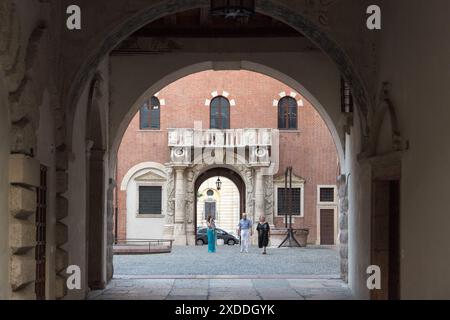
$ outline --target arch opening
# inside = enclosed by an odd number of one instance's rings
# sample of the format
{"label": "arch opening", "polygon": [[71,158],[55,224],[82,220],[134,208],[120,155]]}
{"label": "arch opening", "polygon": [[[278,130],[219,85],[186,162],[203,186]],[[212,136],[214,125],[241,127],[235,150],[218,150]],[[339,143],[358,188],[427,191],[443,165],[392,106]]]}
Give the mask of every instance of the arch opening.
{"label": "arch opening", "polygon": [[[369,132],[368,119],[370,108],[368,94],[364,84],[343,49],[339,47],[337,43],[317,26],[300,13],[281,5],[274,0],[257,0],[256,5],[256,12],[282,22],[306,37],[325,53],[335,64],[353,91],[360,122],[362,138],[361,143],[365,142]],[[146,25],[163,17],[198,8],[205,8],[209,7],[209,1],[200,0],[186,2],[176,1],[168,1],[145,9],[133,16],[128,18],[111,31],[107,32],[103,41],[86,60],[77,73],[69,91],[68,98],[69,109],[71,113],[70,117],[73,117],[82,89],[93,75],[96,69],[108,54],[129,36]]]}
{"label": "arch opening", "polygon": [[217,227],[235,238],[229,237],[225,239],[221,237],[225,244],[237,244],[237,236],[235,232],[239,219],[245,211],[246,205],[246,190],[245,183],[239,174],[235,171],[231,169],[222,167],[215,167],[207,170],[198,176],[195,182],[195,202],[194,206],[195,210],[194,214],[196,230],[196,243],[198,246],[201,239],[202,245],[207,243],[203,237],[199,236],[199,229],[206,228],[206,220],[209,215],[216,220]]}
{"label": "arch opening", "polygon": [[[276,79],[289,86],[295,91],[299,93],[313,106],[314,106],[326,124],[333,138],[339,158],[338,165],[343,166],[345,162],[344,157],[343,138],[341,133],[337,130],[337,121],[328,114],[327,109],[316,97],[314,93],[309,91],[297,80],[289,75],[273,66],[267,65],[258,61],[251,61],[251,59],[239,59],[231,61],[221,62],[216,59],[209,60],[199,59],[199,61],[182,66],[173,70],[169,68],[164,72],[164,76],[160,77],[158,81],[149,81],[146,91],[134,100],[133,107],[126,112],[119,125],[114,123],[110,126],[109,153],[109,167],[110,175],[113,176],[118,164],[117,154],[123,137],[131,121],[135,115],[137,110],[142,107],[144,100],[156,95],[166,87],[175,81],[196,73],[209,70],[244,70],[259,73]],[[240,201],[246,201],[250,198],[246,195],[240,197]],[[173,211],[177,210],[177,203],[173,200]],[[194,237],[186,237],[187,245]],[[196,230],[184,230],[188,233],[192,231],[195,235]],[[255,207],[262,204],[251,204]],[[166,191],[170,197],[170,190]],[[335,173],[340,173],[338,168]],[[242,209],[245,205],[240,208],[241,213]],[[178,216],[175,212],[173,216]]]}

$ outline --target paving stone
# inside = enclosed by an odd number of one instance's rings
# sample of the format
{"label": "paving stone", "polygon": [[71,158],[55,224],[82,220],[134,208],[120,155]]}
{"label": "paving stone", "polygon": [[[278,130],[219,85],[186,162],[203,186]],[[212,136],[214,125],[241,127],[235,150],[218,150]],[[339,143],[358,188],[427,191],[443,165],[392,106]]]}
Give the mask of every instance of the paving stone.
{"label": "paving stone", "polygon": [[299,288],[303,289],[307,288],[316,289],[324,289],[322,282],[307,280],[296,279],[292,279],[287,281],[292,288]]}
{"label": "paving stone", "polygon": [[150,280],[145,280],[137,281],[135,285],[138,287],[145,288],[162,288],[160,289],[167,288],[171,288],[174,284],[175,280],[173,279],[152,279]]}
{"label": "paving stone", "polygon": [[212,279],[210,282],[210,287],[213,288],[253,288],[253,284],[252,280],[246,279]]}
{"label": "paving stone", "polygon": [[165,299],[168,300],[177,300],[181,301],[190,300],[195,300],[204,301],[208,300],[206,295],[202,296],[198,295],[199,296],[182,296],[170,295]]}
{"label": "paving stone", "polygon": [[[244,280],[245,287],[238,286],[238,282],[243,280],[231,280],[231,287],[224,287],[223,282],[227,279],[203,279],[183,281],[180,282],[181,288],[169,286],[167,284],[175,283],[180,279],[152,279],[145,282],[147,287],[137,286],[143,283],[132,279],[128,284],[123,280],[113,280],[108,286],[106,290],[91,292],[88,298],[94,300],[162,300],[166,299],[173,300],[220,300],[224,301],[228,300],[232,301],[241,300],[245,301],[266,300],[347,300],[352,298],[350,292],[343,282],[340,283],[331,279],[329,286],[323,286],[326,280],[282,279],[286,281],[277,282],[272,279],[262,280],[258,280],[259,286],[248,286],[254,283],[250,280]],[[152,282],[159,286],[164,285],[166,288],[159,288],[151,287]],[[285,287],[286,283],[289,284],[296,283],[293,287]],[[300,287],[301,283],[306,283],[309,287]],[[190,288],[182,288],[190,284],[194,286]],[[338,283],[342,288],[334,287]],[[216,287],[210,285],[216,283]],[[282,286],[278,286],[281,282]]]}
{"label": "paving stone", "polygon": [[93,300],[101,295],[102,295],[103,291],[99,290],[95,290],[97,291],[92,291],[88,293],[88,295],[87,299],[89,300]]}
{"label": "paving stone", "polygon": [[261,297],[255,294],[253,295],[209,295],[208,300],[219,300],[226,301],[224,300],[236,301],[240,300],[241,301],[252,301],[261,300]]}
{"label": "paving stone", "polygon": [[289,282],[285,279],[269,279],[265,280],[253,280],[253,283],[256,288],[289,288],[290,286]]}
{"label": "paving stone", "polygon": [[139,295],[135,296],[130,296],[133,298],[129,300],[142,300],[155,301],[159,301],[166,300],[167,296],[168,295]]}
{"label": "paving stone", "polygon": [[191,296],[189,295],[196,296],[205,296],[208,294],[208,290],[207,289],[189,288],[191,289],[181,288],[174,288],[170,293],[169,295],[182,296]]}
{"label": "paving stone", "polygon": [[173,284],[174,288],[208,288],[209,285],[209,281],[206,279],[202,280],[188,279],[176,279],[174,283]]}
{"label": "paving stone", "polygon": [[290,290],[274,288],[267,288],[262,290],[258,290],[260,296],[265,300],[283,300],[291,298],[298,299],[303,299],[303,296],[299,295],[295,290]]}
{"label": "paving stone", "polygon": [[241,295],[243,296],[255,294],[258,292],[255,289],[243,288],[229,289],[231,288],[225,288],[211,289],[210,287],[209,293],[212,295]]}

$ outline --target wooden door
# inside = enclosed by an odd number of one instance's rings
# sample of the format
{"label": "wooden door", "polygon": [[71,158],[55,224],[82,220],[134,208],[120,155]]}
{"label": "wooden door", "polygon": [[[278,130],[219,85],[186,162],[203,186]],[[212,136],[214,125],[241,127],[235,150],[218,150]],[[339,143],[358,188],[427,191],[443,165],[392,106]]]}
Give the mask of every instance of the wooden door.
{"label": "wooden door", "polygon": [[371,227],[372,231],[371,241],[372,253],[372,264],[380,267],[381,271],[381,290],[373,290],[370,297],[374,300],[396,300],[400,298],[400,183],[396,180],[383,180],[373,182],[373,200],[372,223]]}
{"label": "wooden door", "polygon": [[321,245],[333,245],[335,244],[334,237],[334,209],[320,209],[320,237]]}

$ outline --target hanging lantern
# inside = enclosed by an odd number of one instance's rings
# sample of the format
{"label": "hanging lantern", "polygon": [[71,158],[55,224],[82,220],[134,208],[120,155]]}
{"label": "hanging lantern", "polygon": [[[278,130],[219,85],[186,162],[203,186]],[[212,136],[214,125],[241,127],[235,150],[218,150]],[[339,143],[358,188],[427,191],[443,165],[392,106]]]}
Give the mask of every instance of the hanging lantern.
{"label": "hanging lantern", "polygon": [[223,16],[227,18],[231,18],[248,17],[255,13],[255,0],[211,0],[211,14],[214,16]]}
{"label": "hanging lantern", "polygon": [[220,179],[220,177],[219,177],[216,182],[216,184],[217,190],[219,190],[220,192],[222,185],[222,181]]}

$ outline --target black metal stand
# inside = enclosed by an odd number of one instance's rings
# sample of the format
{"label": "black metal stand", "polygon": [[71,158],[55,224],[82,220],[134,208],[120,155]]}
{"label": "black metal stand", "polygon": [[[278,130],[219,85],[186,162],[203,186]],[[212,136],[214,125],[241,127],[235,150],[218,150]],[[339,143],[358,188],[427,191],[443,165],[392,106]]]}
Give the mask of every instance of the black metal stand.
{"label": "black metal stand", "polygon": [[[285,172],[285,183],[284,202],[284,206],[286,219],[286,223],[287,235],[286,237],[279,246],[279,248],[284,247],[301,247],[298,241],[296,240],[294,231],[292,227],[292,171],[293,171],[292,167],[288,167]],[[289,186],[288,183],[288,178],[289,180]]]}

